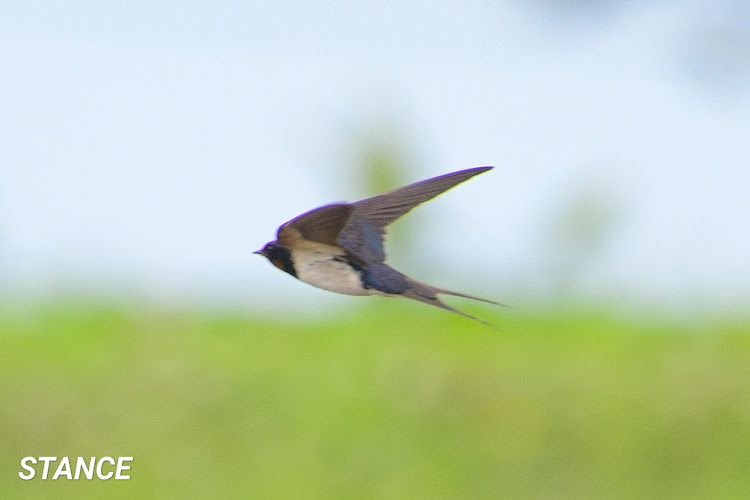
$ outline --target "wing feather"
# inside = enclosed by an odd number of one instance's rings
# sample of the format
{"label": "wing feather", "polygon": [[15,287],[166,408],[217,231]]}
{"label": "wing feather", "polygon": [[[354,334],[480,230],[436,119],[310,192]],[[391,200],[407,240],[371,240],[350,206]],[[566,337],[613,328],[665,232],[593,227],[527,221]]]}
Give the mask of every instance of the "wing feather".
{"label": "wing feather", "polygon": [[362,200],[351,204],[354,210],[349,223],[342,231],[339,238],[339,244],[352,254],[369,263],[382,263],[385,259],[385,254],[383,246],[383,239],[386,232],[385,227],[392,223],[418,205],[433,198],[460,183],[491,169],[493,167],[478,167],[447,174],[408,185],[383,194]]}
{"label": "wing feather", "polygon": [[339,246],[339,237],[349,220],[354,210],[352,204],[338,203],[316,208],[289,221],[281,226],[276,234],[279,242],[286,246],[292,247],[298,238],[307,240],[334,246]]}
{"label": "wing feather", "polygon": [[288,247],[294,246],[301,239],[342,248],[361,265],[369,265],[381,263],[385,260],[383,241],[387,226],[420,204],[431,199],[462,182],[493,167],[478,167],[447,174],[408,185],[380,195],[349,204],[339,203],[322,206],[299,216],[282,225],[277,232],[278,241]]}
{"label": "wing feather", "polygon": [[474,176],[491,169],[493,167],[478,167],[447,174],[418,182],[393,190],[389,192],[353,203],[356,215],[365,217],[380,227],[386,227],[418,205],[431,199]]}

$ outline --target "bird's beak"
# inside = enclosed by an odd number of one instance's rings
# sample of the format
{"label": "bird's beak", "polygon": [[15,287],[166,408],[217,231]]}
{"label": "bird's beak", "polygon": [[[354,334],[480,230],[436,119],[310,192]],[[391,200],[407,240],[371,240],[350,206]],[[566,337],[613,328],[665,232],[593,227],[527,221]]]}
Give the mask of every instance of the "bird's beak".
{"label": "bird's beak", "polygon": [[254,251],[253,254],[261,254],[262,256],[262,250],[256,250],[258,251]]}

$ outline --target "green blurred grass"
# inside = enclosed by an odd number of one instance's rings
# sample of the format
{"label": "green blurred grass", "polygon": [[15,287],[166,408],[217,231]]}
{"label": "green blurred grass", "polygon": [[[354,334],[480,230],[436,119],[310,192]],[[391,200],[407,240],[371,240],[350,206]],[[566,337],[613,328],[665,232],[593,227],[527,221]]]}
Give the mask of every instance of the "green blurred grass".
{"label": "green blurred grass", "polygon": [[[750,323],[714,320],[687,327],[656,320],[626,320],[602,313],[484,311],[494,313],[502,333],[445,312],[377,299],[367,309],[307,324],[301,316],[280,321],[217,313],[174,312],[145,308],[37,306],[18,313],[5,309],[0,318],[0,498],[48,495],[60,497],[191,497],[570,498],[745,498],[750,492]],[[134,456],[130,481],[19,480],[20,458],[28,456]]]}

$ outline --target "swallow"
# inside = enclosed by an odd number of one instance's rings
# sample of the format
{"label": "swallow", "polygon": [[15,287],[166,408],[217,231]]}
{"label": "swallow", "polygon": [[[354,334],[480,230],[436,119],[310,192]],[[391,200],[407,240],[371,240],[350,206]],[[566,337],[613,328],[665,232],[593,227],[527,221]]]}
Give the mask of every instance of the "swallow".
{"label": "swallow", "polygon": [[477,175],[492,169],[494,167],[478,167],[451,173],[414,183],[376,196],[351,203],[335,203],[315,208],[279,226],[276,239],[254,253],[264,256],[276,267],[298,279],[313,286],[338,293],[357,296],[377,295],[393,297],[405,297],[439,307],[491,326],[487,322],[448,306],[437,296],[442,294],[462,297],[498,305],[493,301],[426,284],[408,277],[385,263],[384,239],[386,227],[420,204]]}

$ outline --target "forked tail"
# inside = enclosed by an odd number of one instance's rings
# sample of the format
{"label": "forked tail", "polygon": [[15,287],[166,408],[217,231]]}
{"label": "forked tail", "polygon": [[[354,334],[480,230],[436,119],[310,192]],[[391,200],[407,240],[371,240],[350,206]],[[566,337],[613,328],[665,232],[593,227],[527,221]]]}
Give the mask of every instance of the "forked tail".
{"label": "forked tail", "polygon": [[438,298],[437,294],[444,294],[462,297],[497,305],[502,305],[502,304],[486,299],[445,289],[435,287],[419,282],[415,280],[409,279],[410,288],[403,292],[403,296],[441,308],[445,309],[497,329],[500,328],[488,322],[463,312],[447,305]]}

